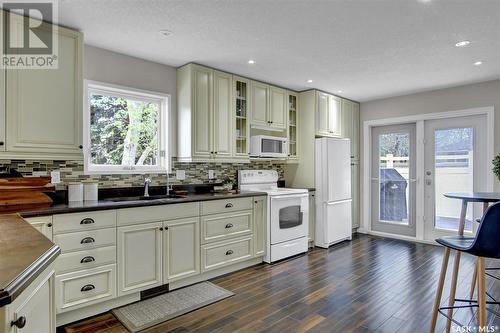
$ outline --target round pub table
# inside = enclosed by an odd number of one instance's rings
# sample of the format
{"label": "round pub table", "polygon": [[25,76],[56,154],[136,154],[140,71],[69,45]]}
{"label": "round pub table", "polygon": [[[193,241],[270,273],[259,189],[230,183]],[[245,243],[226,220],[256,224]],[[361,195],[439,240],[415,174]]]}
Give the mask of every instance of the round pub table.
{"label": "round pub table", "polygon": [[[448,198],[458,199],[462,201],[460,217],[458,229],[458,235],[463,237],[464,232],[468,203],[483,203],[483,215],[491,203],[500,202],[500,192],[461,192],[459,193],[445,193],[444,196]],[[453,306],[455,301],[456,288],[460,261],[461,251],[456,251],[452,276],[452,282],[450,291],[449,306]],[[474,293],[477,277],[477,267],[476,267],[473,274],[470,293],[470,299],[472,299]],[[446,332],[450,332],[451,324],[451,319],[447,320]],[[453,309],[449,309],[448,312],[448,317],[451,318]]]}

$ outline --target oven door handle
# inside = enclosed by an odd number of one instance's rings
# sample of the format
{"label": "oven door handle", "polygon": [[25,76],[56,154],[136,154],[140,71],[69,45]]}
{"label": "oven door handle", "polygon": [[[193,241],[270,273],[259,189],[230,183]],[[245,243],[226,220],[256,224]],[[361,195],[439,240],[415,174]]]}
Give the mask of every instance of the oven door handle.
{"label": "oven door handle", "polygon": [[308,194],[306,193],[302,193],[304,194],[297,194],[285,195],[281,195],[271,196],[271,200],[280,199],[286,199],[303,198],[308,198]]}

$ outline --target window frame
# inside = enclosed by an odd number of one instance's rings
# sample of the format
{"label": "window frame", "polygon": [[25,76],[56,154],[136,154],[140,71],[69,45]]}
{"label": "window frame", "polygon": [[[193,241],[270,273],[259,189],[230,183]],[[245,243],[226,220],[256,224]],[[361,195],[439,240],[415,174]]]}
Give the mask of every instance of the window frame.
{"label": "window frame", "polygon": [[[88,80],[84,80],[84,87],[83,138],[84,174],[147,174],[151,173],[162,174],[171,172],[171,159],[169,145],[171,101],[171,95],[162,93],[144,90],[123,86],[103,82]],[[159,102],[160,106],[158,124],[159,139],[158,143],[159,153],[159,164],[154,166],[145,165],[139,166],[106,165],[92,164],[90,150],[91,145],[90,138],[90,95],[95,92],[109,94],[126,98],[138,99],[153,102]]]}

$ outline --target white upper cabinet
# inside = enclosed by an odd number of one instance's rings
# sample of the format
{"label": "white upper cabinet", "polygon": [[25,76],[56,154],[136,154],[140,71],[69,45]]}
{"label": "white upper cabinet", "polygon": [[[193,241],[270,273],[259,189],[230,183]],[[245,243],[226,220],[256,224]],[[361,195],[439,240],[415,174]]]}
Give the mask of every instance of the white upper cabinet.
{"label": "white upper cabinet", "polygon": [[329,124],[328,120],[329,106],[328,108],[329,100],[329,95],[321,92],[317,92],[316,95],[316,135],[322,135],[326,136],[330,135],[329,130]]}
{"label": "white upper cabinet", "polygon": [[214,153],[216,158],[223,156],[224,157],[231,157],[232,153],[233,139],[234,128],[233,130],[232,95],[232,75],[214,70],[214,99],[213,122],[213,131]]}
{"label": "white upper cabinet", "polygon": [[199,157],[203,157],[210,158],[213,152],[211,131],[213,106],[212,103],[212,89],[213,71],[210,69],[204,68],[200,66],[193,66],[192,74],[193,84],[193,118],[193,132],[194,148],[193,155]]}
{"label": "white upper cabinet", "polygon": [[233,157],[234,123],[233,106],[233,82],[232,75],[194,64],[189,64],[177,70],[178,108],[178,160],[185,162],[208,162],[214,160],[230,161]]}
{"label": "white upper cabinet", "polygon": [[274,128],[281,129],[286,129],[286,122],[287,116],[286,118],[287,108],[287,92],[284,90],[276,87],[270,86],[270,97],[269,122],[270,126]]}
{"label": "white upper cabinet", "polygon": [[5,150],[5,101],[5,69],[0,69],[0,152],[6,151]]}
{"label": "white upper cabinet", "polygon": [[251,121],[252,125],[265,126],[269,126],[268,119],[269,97],[269,86],[260,82],[252,81],[251,84]]}
{"label": "white upper cabinet", "polygon": [[329,112],[328,113],[328,123],[329,123],[328,127],[330,135],[333,136],[339,137],[342,135],[341,130],[341,99],[335,96],[330,95],[329,97],[328,108]]}
{"label": "white upper cabinet", "polygon": [[[0,99],[6,102],[6,124],[5,151],[14,157],[55,158],[82,158],[82,110],[83,106],[82,89],[82,56],[83,38],[81,33],[60,27],[57,31],[59,48],[58,61],[59,67],[55,69],[38,69],[34,70],[18,69],[10,69],[6,71],[5,98]],[[0,141],[3,133],[3,121],[0,121]],[[3,112],[0,108],[0,118]]]}
{"label": "white upper cabinet", "polygon": [[341,121],[342,117],[341,112],[341,98],[325,93],[317,91],[316,94],[316,135],[320,136],[341,137],[342,133],[342,125]]}
{"label": "white upper cabinet", "polygon": [[351,139],[351,158],[357,160],[359,159],[359,104],[348,100],[342,100],[342,137]]}

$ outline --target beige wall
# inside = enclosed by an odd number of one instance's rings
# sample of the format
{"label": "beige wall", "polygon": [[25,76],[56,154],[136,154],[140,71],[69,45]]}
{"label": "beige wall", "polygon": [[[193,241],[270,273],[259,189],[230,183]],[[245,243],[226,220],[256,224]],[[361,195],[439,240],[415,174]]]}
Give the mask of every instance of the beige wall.
{"label": "beige wall", "polygon": [[125,55],[96,47],[86,45],[84,51],[84,78],[90,80],[98,81],[140,89],[170,94],[171,98],[171,115],[170,140],[171,152],[173,156],[176,156],[177,129],[176,104],[176,68],[169,66]]}
{"label": "beige wall", "polygon": [[[494,143],[495,153],[500,153],[500,80],[491,81],[474,84],[407,95],[361,103],[360,123],[361,129],[361,169],[360,174],[363,175],[363,169],[364,163],[363,158],[363,125],[364,121],[429,113],[452,111],[479,107],[494,106],[495,110],[495,132]],[[494,187],[496,191],[500,191],[500,182],[496,179]],[[363,185],[361,185],[361,193],[363,193]]]}

